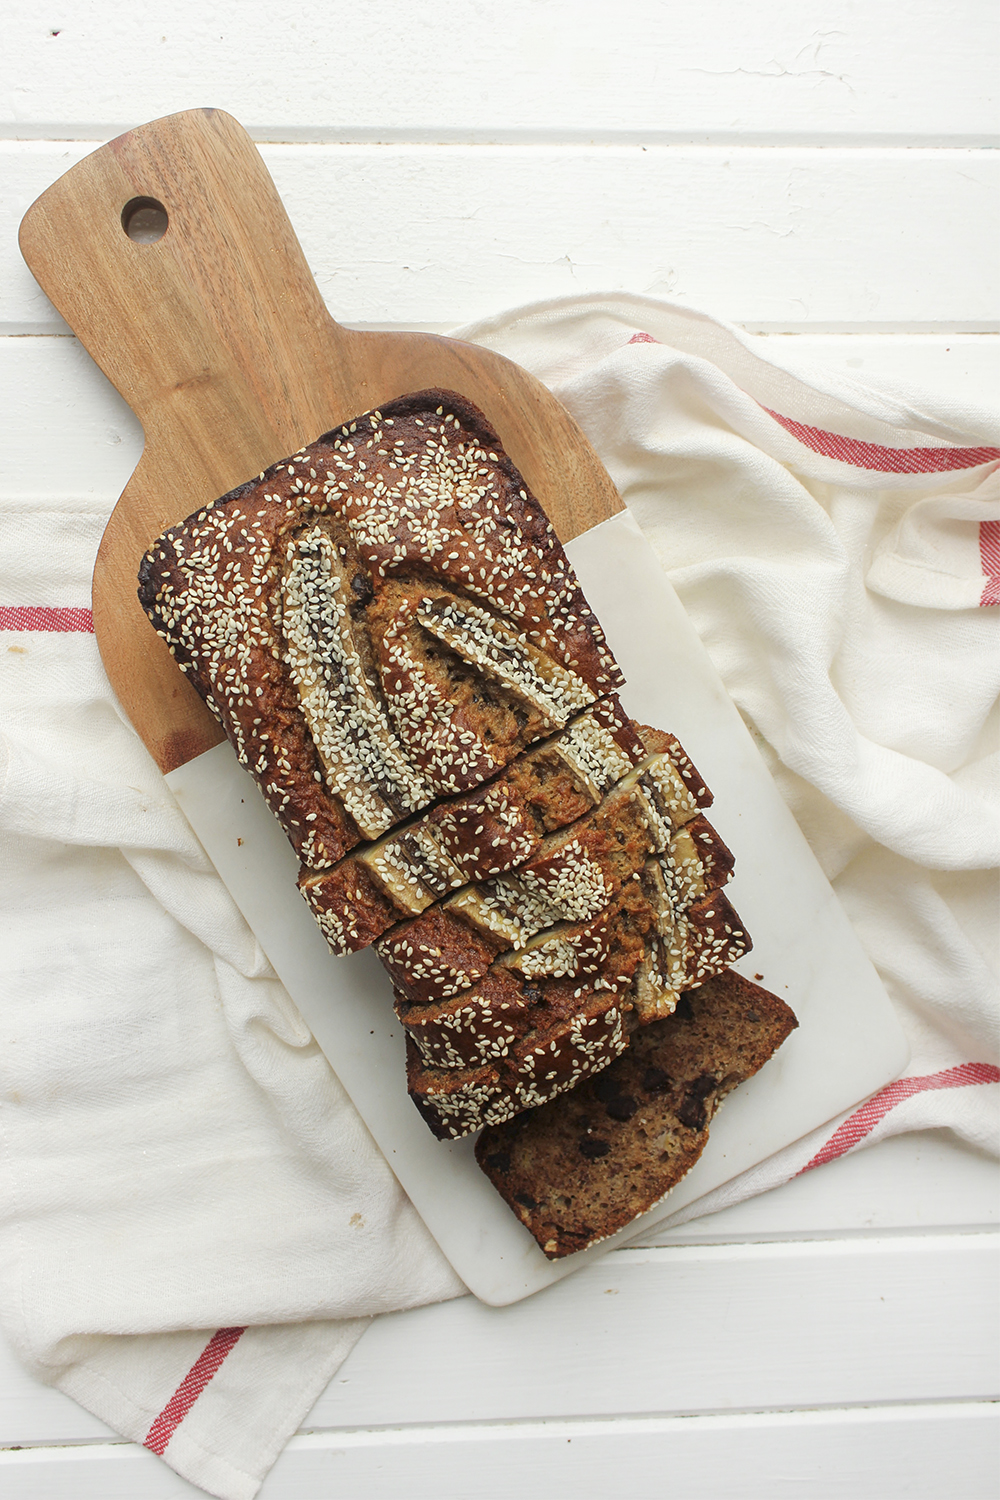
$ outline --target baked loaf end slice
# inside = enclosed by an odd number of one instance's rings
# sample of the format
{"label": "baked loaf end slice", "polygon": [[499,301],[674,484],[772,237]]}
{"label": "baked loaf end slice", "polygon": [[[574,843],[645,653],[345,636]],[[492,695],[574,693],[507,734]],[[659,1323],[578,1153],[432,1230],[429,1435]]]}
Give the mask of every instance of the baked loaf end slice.
{"label": "baked loaf end slice", "polygon": [[224,728],[306,866],[322,870],[431,803],[487,783],[525,749],[622,684],[621,674],[551,526],[481,411],[456,393],[433,389],[406,396],[346,423],[164,533],[149,550],[140,569],[139,601],[178,662]]}
{"label": "baked loaf end slice", "polygon": [[762,1067],[798,1024],[789,1006],[768,991],[729,970],[682,996],[674,1014],[633,1034],[629,1048],[605,1069],[552,1101],[483,1131],[474,1149],[480,1166],[550,1259],[563,1258],[610,1236],[660,1201],[697,1161],[707,1141],[709,1121],[725,1096]]}

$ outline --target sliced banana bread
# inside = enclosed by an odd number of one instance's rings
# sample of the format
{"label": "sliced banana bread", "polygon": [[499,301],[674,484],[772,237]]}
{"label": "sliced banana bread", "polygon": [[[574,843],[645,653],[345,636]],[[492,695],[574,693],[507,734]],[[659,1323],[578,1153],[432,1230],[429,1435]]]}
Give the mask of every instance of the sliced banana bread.
{"label": "sliced banana bread", "polygon": [[525,752],[492,781],[477,791],[439,803],[430,811],[351,854],[330,870],[316,871],[303,865],[298,886],[335,952],[342,954],[366,947],[400,921],[416,916],[451,890],[498,875],[534,855],[546,835],[575,821],[599,803],[607,791],[646,755],[646,750],[616,696],[601,700],[556,735]]}
{"label": "sliced banana bread", "polygon": [[505,874],[469,886],[385,934],[375,946],[401,1000],[422,1004],[448,999],[475,985],[500,953],[524,947],[533,937],[558,923],[585,923],[597,917],[651,854],[667,851],[676,828],[698,816],[698,806],[664,746],[669,746],[671,737],[643,728],[644,743],[651,754],[617,783],[593,811],[564,829],[547,836],[532,855]]}

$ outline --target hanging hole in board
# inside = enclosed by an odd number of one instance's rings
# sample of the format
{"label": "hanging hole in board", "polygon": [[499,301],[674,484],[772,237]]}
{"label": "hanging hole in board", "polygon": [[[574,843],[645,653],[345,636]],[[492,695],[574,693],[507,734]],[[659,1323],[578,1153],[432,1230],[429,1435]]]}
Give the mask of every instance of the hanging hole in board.
{"label": "hanging hole in board", "polygon": [[121,219],[123,229],[129,238],[138,244],[151,244],[160,240],[166,233],[169,221],[167,213],[163,205],[155,199],[147,197],[138,197],[129,201],[122,210]]}

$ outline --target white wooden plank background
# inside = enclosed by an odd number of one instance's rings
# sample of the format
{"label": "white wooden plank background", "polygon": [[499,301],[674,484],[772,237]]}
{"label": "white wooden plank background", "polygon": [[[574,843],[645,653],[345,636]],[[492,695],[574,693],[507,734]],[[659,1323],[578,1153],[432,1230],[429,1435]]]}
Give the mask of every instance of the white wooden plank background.
{"label": "white wooden plank background", "polygon": [[[511,303],[617,289],[680,299],[755,328],[973,330],[997,327],[1000,158],[995,151],[966,149],[571,145],[264,145],[261,152],[278,186],[323,295],[338,319],[369,324],[462,323]],[[7,207],[0,224],[0,319],[13,333],[64,329],[18,256],[15,230],[24,211],[46,186],[98,143],[7,142],[0,145],[0,171]]]}
{"label": "white wooden plank background", "polygon": [[[302,1435],[293,1438],[260,1491],[261,1500],[281,1494],[308,1500],[436,1500],[443,1495],[508,1500],[513,1493],[531,1500],[570,1496],[591,1500],[620,1493],[739,1500],[755,1493],[776,1500],[867,1500],[905,1494],[908,1500],[994,1495],[996,1424],[982,1404],[958,1403],[843,1412],[753,1413],[730,1416],[637,1418],[613,1423],[586,1422],[454,1427],[419,1431],[374,1430]],[[140,1448],[34,1449],[0,1455],[5,1500],[175,1500],[194,1500],[202,1494]]]}
{"label": "white wooden plank background", "polygon": [[374,140],[653,139],[753,141],[867,139],[982,144],[996,137],[994,75],[998,17],[990,0],[885,4],[883,0],[768,0],[752,6],[658,0],[543,0],[458,0],[444,11],[438,0],[247,3],[243,0],[158,0],[141,7],[122,7],[109,0],[83,0],[41,8],[32,0],[6,0],[4,31],[7,49],[0,79],[9,134],[60,139],[111,133],[135,123],[138,102],[148,118],[206,102],[232,111],[261,139]]}
{"label": "white wooden plank background", "polygon": [[[353,324],[444,329],[528,300],[605,289],[674,297],[760,331],[764,347],[875,380],[904,378],[982,406],[1000,391],[996,242],[998,10],[992,0],[757,0],[617,0],[454,0],[325,0],[181,0],[127,8],[111,0],[6,0],[0,61],[0,403],[4,424],[0,519],[56,508],[107,513],[141,452],[140,428],[38,291],[16,253],[16,224],[36,194],[95,144],[142,120],[205,103],[231,110],[259,141],[334,316]],[[719,1500],[735,1497],[991,1497],[995,1494],[997,1179],[993,1163],[939,1131],[886,1142],[703,1222],[663,1231],[517,1308],[488,1310],[469,1300],[379,1320],[349,1358],[263,1486],[262,1500],[291,1500],[594,1496],[622,1490]],[[54,1390],[39,1387],[0,1348],[0,1491],[6,1497],[154,1500],[200,1493]]]}

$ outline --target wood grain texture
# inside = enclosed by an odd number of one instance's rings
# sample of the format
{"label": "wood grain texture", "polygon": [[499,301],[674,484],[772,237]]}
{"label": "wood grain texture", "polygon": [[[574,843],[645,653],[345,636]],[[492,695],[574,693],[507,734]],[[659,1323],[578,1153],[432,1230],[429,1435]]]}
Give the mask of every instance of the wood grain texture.
{"label": "wood grain texture", "polygon": [[[574,422],[543,386],[516,366],[486,351],[432,335],[352,332],[337,325],[326,311],[275,188],[255,147],[235,119],[217,110],[197,110],[139,127],[87,157],[43,194],[21,221],[20,246],[25,259],[42,288],[137,415],[146,434],[143,456],[108,524],[94,573],[94,626],[109,679],[131,721],[165,772],[218,743],[223,734],[151,629],[136,600],[136,574],[142,553],[162,530],[344,420],[408,392],[428,387],[456,389],[483,409],[564,542],[622,508],[611,481]],[[122,229],[122,209],[137,196],[156,200],[168,210],[168,232],[153,245],[133,242]]]}

